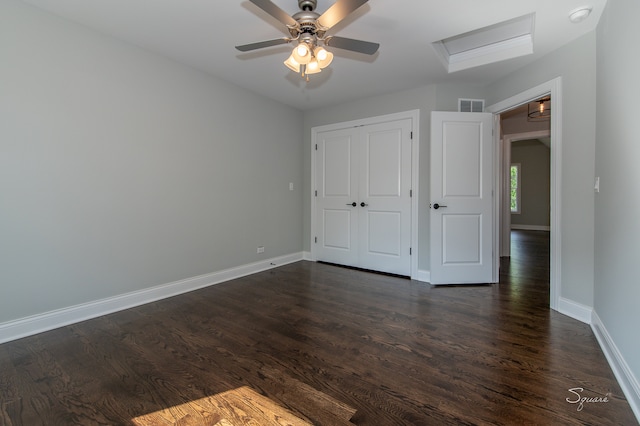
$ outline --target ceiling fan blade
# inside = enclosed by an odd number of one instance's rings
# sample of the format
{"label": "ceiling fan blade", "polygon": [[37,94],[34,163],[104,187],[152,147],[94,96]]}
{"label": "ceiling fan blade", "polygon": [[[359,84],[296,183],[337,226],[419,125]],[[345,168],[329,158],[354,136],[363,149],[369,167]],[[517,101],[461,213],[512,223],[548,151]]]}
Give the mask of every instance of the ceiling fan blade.
{"label": "ceiling fan blade", "polygon": [[332,36],[325,39],[325,45],[351,51],[372,55],[376,53],[380,45],[376,43],[342,37],[336,36]]}
{"label": "ceiling fan blade", "polygon": [[316,22],[321,26],[327,29],[331,28],[351,13],[368,1],[369,0],[337,0],[333,5],[318,18]]}
{"label": "ceiling fan blade", "polygon": [[281,38],[259,42],[244,45],[236,46],[236,49],[242,52],[245,52],[263,48],[289,43],[292,40],[288,38]]}
{"label": "ceiling fan blade", "polygon": [[293,18],[279,7],[269,0],[249,0],[254,4],[273,17],[282,23],[287,26],[296,26],[299,24]]}

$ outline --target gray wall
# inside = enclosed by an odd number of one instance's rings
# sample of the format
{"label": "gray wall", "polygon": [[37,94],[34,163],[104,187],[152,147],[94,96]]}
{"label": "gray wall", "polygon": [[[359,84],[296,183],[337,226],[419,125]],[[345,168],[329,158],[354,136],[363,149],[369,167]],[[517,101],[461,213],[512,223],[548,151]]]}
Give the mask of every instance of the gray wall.
{"label": "gray wall", "polygon": [[[460,98],[469,99],[485,99],[486,88],[484,86],[455,83],[449,83],[445,84],[440,84],[436,85],[436,111],[458,111],[458,101]],[[484,106],[489,106],[486,102]]]}
{"label": "gray wall", "polygon": [[546,227],[550,226],[550,149],[538,140],[524,140],[512,142],[511,147],[511,163],[521,163],[520,189],[521,203],[521,213],[511,215],[511,225],[518,225],[541,226]]}
{"label": "gray wall", "polygon": [[[28,316],[216,271],[302,250],[302,113],[153,54],[106,37],[13,0],[1,0],[0,5],[0,294],[0,323]],[[267,247],[264,255],[255,254],[258,244]],[[289,182],[294,182],[295,191],[289,191]]]}
{"label": "gray wall", "polygon": [[561,297],[577,302],[586,306],[593,306],[593,292],[594,272],[592,267],[594,252],[594,216],[593,212],[594,194],[593,188],[595,155],[596,55],[595,44],[596,40],[595,33],[592,32],[566,45],[524,68],[489,86],[487,91],[488,105],[499,102],[545,82],[561,76],[563,101],[562,120],[562,185],[561,189],[562,201],[560,206],[562,235]]}
{"label": "gray wall", "polygon": [[601,190],[595,197],[595,310],[631,369],[636,379],[640,381],[640,335],[637,328],[640,323],[640,282],[637,268],[640,250],[640,161],[640,121],[637,114],[638,98],[640,94],[640,57],[632,47],[635,42],[640,39],[640,29],[635,19],[640,13],[640,2],[633,0],[609,0],[604,14],[597,29],[597,125],[595,175],[600,177]]}

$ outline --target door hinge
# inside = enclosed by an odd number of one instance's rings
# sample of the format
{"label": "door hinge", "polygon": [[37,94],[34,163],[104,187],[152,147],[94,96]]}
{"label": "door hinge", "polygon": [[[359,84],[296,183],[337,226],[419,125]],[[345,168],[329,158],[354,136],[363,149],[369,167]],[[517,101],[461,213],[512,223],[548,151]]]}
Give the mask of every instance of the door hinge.
{"label": "door hinge", "polygon": [[410,134],[410,139],[413,140],[413,131],[411,131]]}
{"label": "door hinge", "polygon": [[317,152],[318,148],[318,146],[316,143],[315,145],[315,149]]}
{"label": "door hinge", "polygon": [[316,189],[315,192],[315,197],[317,197],[318,193]]}
{"label": "door hinge", "polygon": [[410,246],[409,253],[411,256],[412,254],[412,249]]}
{"label": "door hinge", "polygon": [[412,189],[410,189],[410,197],[412,197]]}
{"label": "door hinge", "polygon": [[315,237],[314,240],[315,243],[317,243],[317,237]]}

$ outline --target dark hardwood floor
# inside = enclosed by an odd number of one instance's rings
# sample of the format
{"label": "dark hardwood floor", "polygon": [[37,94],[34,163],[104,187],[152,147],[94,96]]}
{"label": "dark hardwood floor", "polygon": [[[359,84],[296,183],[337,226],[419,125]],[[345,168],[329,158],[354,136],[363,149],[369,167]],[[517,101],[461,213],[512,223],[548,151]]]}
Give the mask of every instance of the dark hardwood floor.
{"label": "dark hardwood floor", "polygon": [[[0,425],[143,424],[139,419],[163,411],[174,417],[161,424],[225,424],[194,402],[240,388],[261,394],[313,424],[345,424],[372,425],[570,425],[631,425],[638,424],[614,377],[589,326],[549,309],[549,240],[546,232],[513,232],[513,258],[503,260],[499,285],[433,287],[425,283],[309,262],[299,262],[176,297],[0,345]],[[344,403],[344,420],[302,405],[313,404],[313,391]],[[579,397],[608,402],[569,403]],[[191,402],[190,417],[180,407]],[[280,417],[272,424],[288,424]]]}

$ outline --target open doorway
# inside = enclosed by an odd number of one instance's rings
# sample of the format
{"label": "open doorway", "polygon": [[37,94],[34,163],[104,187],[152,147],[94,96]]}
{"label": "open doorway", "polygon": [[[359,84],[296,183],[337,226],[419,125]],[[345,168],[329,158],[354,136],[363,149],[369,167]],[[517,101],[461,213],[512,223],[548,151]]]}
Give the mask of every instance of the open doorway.
{"label": "open doorway", "polygon": [[502,163],[501,184],[503,196],[501,198],[500,257],[507,257],[511,255],[510,235],[512,229],[546,231],[550,231],[550,199],[551,125],[550,113],[552,102],[550,96],[545,96],[499,114],[502,143]]}
{"label": "open doorway", "polygon": [[[550,206],[551,190],[550,192],[551,126],[550,109],[553,103],[548,95],[499,114],[503,145],[502,185],[505,190],[501,198],[502,210],[504,219],[501,223],[501,274],[508,274],[511,278],[508,283],[515,287],[512,291],[523,292],[542,291],[549,294],[549,262]],[[538,280],[524,279],[537,276]]]}
{"label": "open doorway", "polygon": [[[550,110],[549,136],[550,140],[550,180],[549,263],[549,289],[550,299],[549,304],[552,309],[557,310],[560,302],[561,288],[561,266],[562,262],[561,237],[561,201],[562,175],[561,164],[562,142],[562,92],[561,87],[562,79],[559,77],[553,80],[546,82],[490,106],[485,110],[494,114],[496,121],[495,129],[499,129],[499,115],[522,106],[546,96],[550,96],[553,101],[553,106]],[[510,193],[510,188],[505,188],[503,184],[503,173],[509,172],[510,164],[506,167],[504,149],[510,149],[511,145],[506,145],[498,132],[495,137],[499,142],[499,149],[497,155],[497,161],[499,165],[496,175],[496,180],[501,183],[498,187],[499,195],[496,199],[496,211],[501,212],[497,215],[496,238],[500,253],[502,253],[504,242],[500,231],[506,215],[502,213],[504,204],[500,201]]]}

